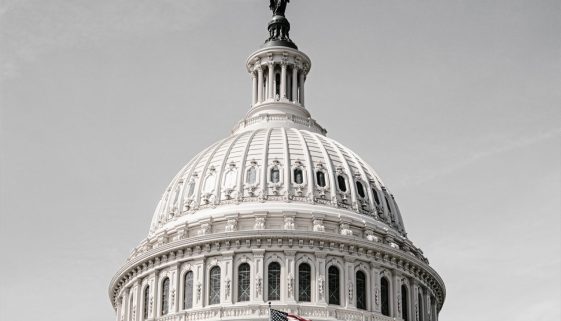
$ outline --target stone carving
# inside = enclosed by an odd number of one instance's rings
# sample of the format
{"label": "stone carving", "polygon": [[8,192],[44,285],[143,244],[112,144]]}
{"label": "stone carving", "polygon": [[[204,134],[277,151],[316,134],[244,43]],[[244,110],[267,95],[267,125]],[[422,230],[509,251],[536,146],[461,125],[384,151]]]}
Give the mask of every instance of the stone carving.
{"label": "stone carving", "polygon": [[318,291],[319,299],[323,299],[324,295],[324,279],[323,275],[320,275],[318,279]]}
{"label": "stone carving", "polygon": [[340,233],[341,235],[352,236],[353,234],[352,229],[351,231],[350,227],[348,223],[341,223],[340,226]]}
{"label": "stone carving", "polygon": [[401,294],[398,294],[397,297],[397,307],[398,313],[401,313]]}
{"label": "stone carving", "polygon": [[210,224],[208,223],[202,223],[198,232],[198,235],[205,235],[210,233]]}
{"label": "stone carving", "polygon": [[323,224],[323,219],[316,218],[314,219],[313,220],[313,231],[320,232],[324,232],[325,230],[325,228]]}
{"label": "stone carving", "polygon": [[284,229],[287,230],[294,230],[295,227],[294,222],[294,217],[285,217],[284,220]]}
{"label": "stone carving", "polygon": [[235,219],[229,219],[225,227],[225,231],[228,232],[236,231],[237,229],[237,222],[238,220],[234,218]]}
{"label": "stone carving", "polygon": [[291,297],[293,296],[294,278],[293,274],[291,272],[288,276],[288,284],[287,282],[288,290],[288,296]]}
{"label": "stone carving", "polygon": [[258,275],[256,281],[256,292],[257,296],[260,296],[262,292],[262,279],[261,275]]}
{"label": "stone carving", "polygon": [[230,279],[229,278],[225,280],[225,297],[227,300],[230,294],[231,284],[231,283]]}
{"label": "stone carving", "polygon": [[135,318],[136,314],[136,305],[133,305],[132,310],[132,320],[133,320],[137,319]]}
{"label": "stone carving", "polygon": [[354,300],[353,299],[353,285],[351,281],[349,279],[348,288],[348,296],[350,301]]}
{"label": "stone carving", "polygon": [[378,307],[379,305],[379,291],[378,287],[376,287],[375,292],[375,303]]}
{"label": "stone carving", "polygon": [[172,289],[171,292],[171,297],[170,302],[172,305],[175,299],[175,289]]}
{"label": "stone carving", "polygon": [[255,219],[255,223],[254,228],[256,230],[260,230],[265,229],[265,218],[263,217],[258,217]]}
{"label": "stone carving", "polygon": [[380,239],[376,236],[375,236],[373,231],[371,230],[367,230],[365,231],[366,239],[373,242],[378,242],[379,240]]}
{"label": "stone carving", "polygon": [[202,285],[201,282],[198,282],[197,285],[197,292],[196,290],[197,296],[197,302],[199,302],[201,298],[202,289]]}
{"label": "stone carving", "polygon": [[149,306],[148,309],[149,307],[148,311],[149,309],[149,314],[152,315],[153,307],[153,296],[150,296],[149,302]]}

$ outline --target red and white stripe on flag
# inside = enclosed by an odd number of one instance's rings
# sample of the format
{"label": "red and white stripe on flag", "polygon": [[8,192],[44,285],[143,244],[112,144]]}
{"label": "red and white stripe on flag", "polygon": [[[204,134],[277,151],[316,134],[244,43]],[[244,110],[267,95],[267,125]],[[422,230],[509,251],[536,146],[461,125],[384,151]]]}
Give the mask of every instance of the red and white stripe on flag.
{"label": "red and white stripe on flag", "polygon": [[289,312],[287,316],[288,320],[299,321],[312,321],[309,319],[307,319],[290,313]]}

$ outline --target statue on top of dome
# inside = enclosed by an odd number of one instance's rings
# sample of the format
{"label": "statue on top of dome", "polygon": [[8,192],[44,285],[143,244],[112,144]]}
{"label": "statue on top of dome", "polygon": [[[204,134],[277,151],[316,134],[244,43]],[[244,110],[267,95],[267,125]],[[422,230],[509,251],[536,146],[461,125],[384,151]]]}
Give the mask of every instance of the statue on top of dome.
{"label": "statue on top of dome", "polygon": [[270,4],[269,8],[273,11],[273,15],[276,16],[284,16],[287,4],[290,0],[270,0]]}

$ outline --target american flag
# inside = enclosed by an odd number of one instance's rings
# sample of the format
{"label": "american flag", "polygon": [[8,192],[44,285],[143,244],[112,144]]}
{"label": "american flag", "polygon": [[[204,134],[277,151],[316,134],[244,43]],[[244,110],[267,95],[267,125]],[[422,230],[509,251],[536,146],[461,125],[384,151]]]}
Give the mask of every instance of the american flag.
{"label": "american flag", "polygon": [[270,309],[270,321],[312,321],[310,320],[302,317],[289,313],[273,309]]}

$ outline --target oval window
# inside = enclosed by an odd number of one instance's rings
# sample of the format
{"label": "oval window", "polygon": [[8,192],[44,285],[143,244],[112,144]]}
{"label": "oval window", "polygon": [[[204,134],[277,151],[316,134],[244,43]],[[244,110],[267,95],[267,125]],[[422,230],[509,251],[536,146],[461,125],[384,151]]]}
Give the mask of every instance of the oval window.
{"label": "oval window", "polygon": [[280,180],[280,171],[278,167],[273,167],[271,170],[271,174],[270,179],[272,183],[278,183]]}
{"label": "oval window", "polygon": [[303,184],[303,173],[302,169],[298,168],[295,168],[294,171],[294,182],[297,184]]}
{"label": "oval window", "polygon": [[317,185],[321,187],[325,187],[326,186],[325,173],[323,171],[319,171],[317,172],[316,173],[316,177]]}
{"label": "oval window", "polygon": [[338,187],[340,191],[345,192],[347,191],[346,182],[345,178],[343,176],[339,175],[337,177]]}
{"label": "oval window", "polygon": [[364,198],[365,196],[365,192],[363,186],[361,182],[358,181],[356,182],[357,192],[361,198]]}
{"label": "oval window", "polygon": [[256,168],[252,166],[252,167],[249,168],[246,175],[246,183],[251,184],[255,184],[256,182]]}

